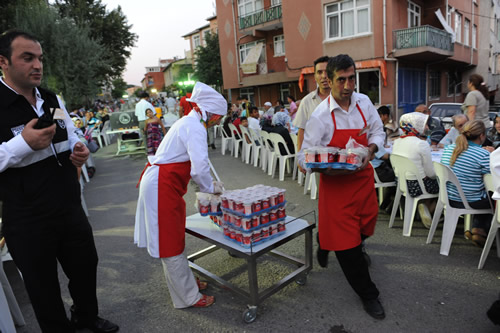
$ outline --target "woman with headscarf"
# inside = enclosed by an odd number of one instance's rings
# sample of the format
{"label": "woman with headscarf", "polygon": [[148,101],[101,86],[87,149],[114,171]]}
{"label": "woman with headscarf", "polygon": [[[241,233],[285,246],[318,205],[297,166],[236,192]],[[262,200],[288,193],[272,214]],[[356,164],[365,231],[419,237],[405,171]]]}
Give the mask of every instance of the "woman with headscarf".
{"label": "woman with headscarf", "polygon": [[[392,154],[398,155],[406,157],[412,161],[419,171],[418,175],[407,176],[407,184],[409,195],[414,197],[423,194],[416,177],[422,178],[427,193],[438,194],[439,188],[432,162],[432,158],[430,145],[426,142],[428,128],[427,124],[429,116],[425,114],[417,112],[404,114],[400,119],[400,127],[404,134],[394,141]],[[424,199],[418,207],[419,212],[422,222],[426,228],[430,228],[432,221],[432,217],[431,212],[434,211],[437,199]]]}
{"label": "woman with headscarf", "polygon": [[478,74],[472,74],[469,78],[467,85],[469,92],[466,97],[462,106],[462,109],[468,117],[470,121],[477,120],[481,120],[484,124],[486,129],[489,129],[491,127],[489,117],[488,115],[489,103],[488,101],[489,95],[488,89],[485,84],[482,76]]}
{"label": "woman with headscarf", "polygon": [[191,97],[186,100],[197,104],[189,114],[174,123],[163,140],[154,156],[148,156],[149,162],[144,171],[140,181],[140,189],[136,213],[134,241],[139,247],[147,247],[149,253],[152,257],[161,259],[169,292],[175,308],[198,307],[205,307],[214,303],[214,297],[200,294],[199,289],[206,289],[206,284],[194,278],[184,251],[185,245],[185,229],[186,211],[183,196],[187,191],[188,183],[191,177],[199,186],[201,192],[212,193],[222,193],[222,183],[212,181],[208,159],[207,128],[227,113],[227,101],[217,92],[205,84],[198,82],[194,87]]}
{"label": "woman with headscarf", "polygon": [[[446,147],[441,158],[441,163],[450,167],[456,175],[463,190],[466,198],[470,206],[477,209],[486,209],[491,207],[483,179],[484,175],[490,173],[490,155],[489,151],[481,146],[484,142],[486,138],[485,128],[484,123],[478,120],[466,122],[461,133],[457,138],[456,143]],[[465,236],[477,245],[482,247],[486,240],[492,217],[488,214],[479,215],[475,214],[473,219],[471,231],[465,230]],[[457,208],[464,208],[464,205],[456,188],[453,184],[448,184],[447,189],[450,205]]]}

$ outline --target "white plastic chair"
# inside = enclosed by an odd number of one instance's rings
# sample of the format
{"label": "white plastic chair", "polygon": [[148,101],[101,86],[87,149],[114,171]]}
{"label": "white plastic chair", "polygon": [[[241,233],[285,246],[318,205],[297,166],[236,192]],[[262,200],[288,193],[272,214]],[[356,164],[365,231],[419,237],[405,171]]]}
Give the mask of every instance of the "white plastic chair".
{"label": "white plastic chair", "polygon": [[104,122],[102,130],[100,130],[100,136],[102,136],[105,146],[110,145],[111,139],[110,135],[106,133],[111,129],[110,125],[110,121],[109,120]]}
{"label": "white plastic chair", "polygon": [[374,167],[373,170],[374,170],[375,188],[378,189],[379,201],[379,206],[383,203],[384,188],[390,187],[394,187],[398,185],[397,184],[396,181],[388,182],[383,182],[380,180],[376,171]]}
{"label": "white plastic chair", "polygon": [[213,126],[214,132],[214,140],[217,136],[218,131],[220,133],[222,133],[222,124],[218,124]]}
{"label": "white plastic chair", "polygon": [[307,172],[305,177],[304,186],[304,195],[306,195],[310,190],[310,196],[312,200],[315,200],[317,197],[319,181],[318,182],[319,176],[317,173]]}
{"label": "white plastic chair", "polygon": [[[491,214],[493,213],[492,209],[477,209],[471,208],[466,198],[458,179],[450,167],[437,162],[433,162],[434,168],[439,181],[440,189],[439,194],[439,198],[433,218],[432,223],[427,240],[427,244],[431,243],[440,218],[444,208],[446,209],[441,243],[440,254],[444,255],[448,255],[455,232],[458,220],[461,215],[468,214]],[[455,208],[450,206],[446,183],[450,182],[456,187],[465,208]]]}
{"label": "white plastic chair", "polygon": [[[298,153],[297,140],[297,135],[293,133],[290,133],[290,137],[291,137],[293,144],[294,142],[295,151],[296,155]],[[297,159],[295,159],[295,162],[293,167],[292,180],[295,180],[296,175],[297,177],[298,168],[297,163]],[[300,171],[299,174],[303,175]]]}
{"label": "white plastic chair", "polygon": [[[230,123],[229,122],[228,126],[232,132],[231,135],[233,143],[233,149],[234,157],[238,159],[240,143],[244,142],[243,141],[243,138],[242,140],[241,135],[234,124]],[[236,136],[237,134],[240,138],[241,139],[237,139]]]}
{"label": "white plastic chair", "polygon": [[[254,167],[258,167],[259,159],[262,161],[262,156],[261,152],[263,149],[262,138],[261,140],[260,134],[259,134],[252,128],[248,128],[248,130],[251,136],[252,146],[253,157],[253,161]],[[259,144],[256,143],[258,142]]]}
{"label": "white plastic chair", "polygon": [[[485,245],[482,252],[478,266],[478,269],[482,269],[484,265],[490,251],[493,242],[496,238],[497,257],[500,258],[500,211],[500,202],[497,201],[496,206],[495,213],[491,223],[491,225]],[[495,187],[493,182],[493,178],[491,174],[486,174],[484,177],[484,181],[487,192],[495,192]]]}
{"label": "white plastic chair", "polygon": [[[253,146],[254,146],[253,140],[252,136],[246,127],[239,125],[241,132],[243,140],[242,159],[246,164],[249,164]],[[247,138],[251,142],[249,143],[247,142]]]}
{"label": "white plastic chair", "polygon": [[271,148],[269,134],[267,131],[261,130],[260,133],[262,141],[262,145],[263,147],[261,151],[261,166],[263,171],[266,172],[269,170],[268,166],[269,162],[272,158],[272,154],[274,153],[274,150],[272,146]]}
{"label": "white plastic chair", "polygon": [[232,155],[233,149],[233,144],[232,146],[233,141],[232,137],[227,133],[226,132],[222,126],[221,128],[221,135],[222,133],[221,142],[221,146],[222,144],[221,151],[222,155],[225,155],[225,152],[228,146]]}
{"label": "white plastic chair", "polygon": [[[398,179],[398,184],[389,224],[389,228],[393,227],[395,216],[399,206],[401,196],[405,196],[405,206],[403,228],[403,236],[410,237],[415,214],[419,201],[423,199],[437,198],[439,194],[431,194],[426,191],[423,181],[420,178],[420,174],[417,168],[413,162],[407,158],[399,155],[391,154],[390,159]],[[408,194],[406,179],[407,173],[414,175],[417,180],[422,191],[421,195],[416,197],[412,197]]]}
{"label": "white plastic chair", "polygon": [[97,139],[98,143],[99,143],[99,147],[103,148],[103,143],[101,137],[101,133],[98,127],[96,128],[94,128],[94,129],[91,134],[91,135],[93,139]]}
{"label": "white plastic chair", "polygon": [[[272,178],[274,178],[276,166],[276,164],[279,160],[279,180],[284,182],[285,167],[288,167],[288,172],[291,172],[289,163],[291,158],[294,163],[296,155],[290,152],[286,143],[282,136],[276,133],[269,133],[269,137],[273,143],[274,149],[274,154],[270,165],[271,167],[271,172]],[[282,155],[279,147],[280,142],[284,146],[286,153],[285,155]]]}

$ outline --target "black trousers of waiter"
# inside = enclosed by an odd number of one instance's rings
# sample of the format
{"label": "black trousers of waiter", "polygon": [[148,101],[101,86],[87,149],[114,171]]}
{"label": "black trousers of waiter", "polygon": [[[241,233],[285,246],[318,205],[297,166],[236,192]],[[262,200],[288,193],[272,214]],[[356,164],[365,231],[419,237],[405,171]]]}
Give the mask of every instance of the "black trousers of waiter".
{"label": "black trousers of waiter", "polygon": [[96,275],[98,258],[91,227],[81,205],[75,205],[74,209],[68,211],[62,215],[49,217],[40,217],[40,213],[34,213],[31,218],[16,220],[6,219],[4,214],[3,227],[4,235],[10,251],[15,263],[21,272],[31,302],[42,332],[58,333],[63,332],[75,332],[67,316],[62,298],[58,276],[58,261],[69,280],[68,288],[74,303],[76,313],[79,319],[95,319],[98,313],[98,308],[96,294]]}

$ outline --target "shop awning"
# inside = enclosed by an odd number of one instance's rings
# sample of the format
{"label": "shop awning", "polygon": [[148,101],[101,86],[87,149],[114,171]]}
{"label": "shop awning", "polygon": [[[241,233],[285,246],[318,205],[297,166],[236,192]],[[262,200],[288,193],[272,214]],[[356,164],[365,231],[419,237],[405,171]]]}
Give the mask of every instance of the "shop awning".
{"label": "shop awning", "polygon": [[263,45],[263,43],[257,43],[249,52],[245,59],[241,64],[241,68],[244,74],[255,74],[257,71],[257,67],[258,61],[260,57]]}
{"label": "shop awning", "polygon": [[[374,68],[379,68],[383,81],[383,85],[387,87],[387,71],[386,64],[385,60],[366,60],[360,61],[355,62],[356,68],[357,70],[361,69]],[[305,81],[304,76],[308,74],[314,74],[314,67],[306,67],[302,69],[298,84],[301,92],[303,92],[303,88]]]}

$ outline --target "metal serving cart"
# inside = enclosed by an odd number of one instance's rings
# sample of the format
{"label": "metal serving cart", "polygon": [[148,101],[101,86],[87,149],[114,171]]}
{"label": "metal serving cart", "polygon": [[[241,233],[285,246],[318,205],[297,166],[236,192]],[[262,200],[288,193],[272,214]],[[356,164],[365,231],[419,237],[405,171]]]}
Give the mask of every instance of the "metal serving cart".
{"label": "metal serving cart", "polygon": [[[280,235],[263,243],[259,243],[249,248],[245,248],[224,237],[222,231],[210,221],[209,217],[203,217],[199,213],[186,218],[186,232],[213,245],[188,256],[191,269],[203,277],[215,282],[242,297],[248,301],[248,307],[243,313],[243,320],[247,323],[253,322],[257,316],[257,307],[264,300],[294,281],[300,285],[304,285],[307,280],[307,274],[312,268],[312,230],[315,226],[315,222],[310,222],[300,218],[286,217],[286,230]],[[219,249],[225,249],[233,256],[245,259],[247,263],[249,287],[249,292],[238,287],[194,263],[195,260],[203,257]],[[259,292],[257,270],[257,259],[265,254],[269,254],[286,262],[296,265],[297,269],[263,291]],[[298,259],[278,251],[274,249],[302,235],[305,237],[305,260]],[[315,215],[312,211],[313,216],[315,221]]]}

